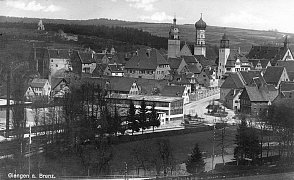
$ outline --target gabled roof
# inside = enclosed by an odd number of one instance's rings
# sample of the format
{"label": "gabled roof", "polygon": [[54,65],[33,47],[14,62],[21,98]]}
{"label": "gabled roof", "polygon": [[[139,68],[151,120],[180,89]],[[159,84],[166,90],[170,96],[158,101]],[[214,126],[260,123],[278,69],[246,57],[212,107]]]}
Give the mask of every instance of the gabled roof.
{"label": "gabled roof", "polygon": [[84,64],[88,64],[95,63],[96,61],[94,56],[95,55],[90,52],[79,52],[79,55],[82,63]]}
{"label": "gabled roof", "polygon": [[122,65],[114,64],[109,64],[108,66],[111,72],[118,73],[123,72],[123,66]]}
{"label": "gabled roof", "polygon": [[160,92],[164,86],[168,85],[168,81],[166,80],[160,80],[150,79],[138,78],[134,78],[135,81],[140,88],[141,94],[150,95],[155,95],[156,90],[158,90],[157,92],[161,93]]}
{"label": "gabled roof", "polygon": [[169,82],[171,83],[169,84],[180,85],[185,85],[190,84],[190,83],[185,74],[174,74],[173,73],[172,78]]}
{"label": "gabled roof", "polygon": [[244,87],[244,83],[241,78],[241,76],[236,73],[226,73],[228,76],[225,80],[221,86],[221,88],[230,89],[242,89]]}
{"label": "gabled roof", "polygon": [[269,84],[272,84],[277,85],[280,79],[285,68],[280,66],[268,66],[266,70],[263,77],[264,77],[265,81]]}
{"label": "gabled roof", "polygon": [[239,89],[235,90],[236,89],[231,89],[227,95],[226,94],[225,99],[229,100],[233,100],[237,95],[243,91],[243,89]]}
{"label": "gabled roof", "polygon": [[99,77],[104,75],[104,73],[105,69],[109,66],[107,64],[99,63],[96,65],[96,67],[92,73],[93,76],[98,76]]}
{"label": "gabled roof", "polygon": [[286,61],[277,61],[276,66],[282,66],[286,68],[287,72],[293,72],[294,70],[294,61],[293,60],[290,60]]}
{"label": "gabled roof", "polygon": [[31,87],[36,88],[43,88],[48,80],[46,79],[35,79],[37,78],[33,79],[31,83],[30,84]]}
{"label": "gabled roof", "polygon": [[185,43],[181,49],[180,52],[180,56],[193,56],[191,51],[188,45]]}
{"label": "gabled roof", "polygon": [[182,61],[182,59],[180,58],[168,58],[168,62],[169,64],[171,69],[178,69]]}
{"label": "gabled roof", "polygon": [[161,91],[160,93],[162,96],[175,97],[182,97],[184,92],[185,88],[184,86],[167,86],[169,85],[165,86],[164,87]]}
{"label": "gabled roof", "polygon": [[248,61],[253,64],[251,65],[255,68],[256,67],[259,62],[261,66],[264,70],[265,69],[270,61],[271,60],[265,59],[249,59]]}
{"label": "gabled roof", "polygon": [[294,71],[290,71],[290,72],[287,71],[289,78],[290,81],[294,81]]}
{"label": "gabled roof", "polygon": [[196,74],[202,73],[201,72],[201,68],[200,70],[196,64],[189,64],[191,65],[187,65],[186,67],[189,71],[190,72]]}
{"label": "gabled roof", "polygon": [[248,59],[262,59],[275,60],[279,60],[283,58],[288,49],[287,47],[273,46],[252,46],[251,50],[250,51],[247,56]]}
{"label": "gabled roof", "polygon": [[263,82],[264,80],[261,74],[261,71],[253,70],[249,71],[241,71],[237,73],[240,73],[246,85],[248,85],[252,82],[253,78],[259,77]]}
{"label": "gabled roof", "polygon": [[131,88],[131,87],[135,81],[134,78],[122,77],[113,76],[109,76],[108,75],[107,80],[109,83],[109,84],[108,88],[113,91],[120,91],[129,92]]}
{"label": "gabled roof", "polygon": [[52,89],[55,89],[56,85],[57,86],[62,82],[68,83],[67,82],[65,78],[58,77],[54,77],[52,78],[51,79],[51,85]]}
{"label": "gabled roof", "polygon": [[235,67],[235,66],[237,59],[239,59],[242,66],[242,63],[248,63],[248,59],[245,57],[246,56],[242,54],[235,50],[231,50],[228,58],[225,67]]}
{"label": "gabled roof", "polygon": [[265,85],[263,86],[259,86],[261,87],[255,86],[245,86],[245,89],[251,102],[264,102],[273,101],[278,95],[278,90],[270,91],[268,87]]}
{"label": "gabled roof", "polygon": [[150,50],[151,49],[147,49],[141,48],[138,52],[138,54],[134,56],[126,63],[125,68],[126,69],[149,69],[154,70],[156,69],[158,65],[168,65],[168,63],[166,59],[155,49],[154,48]]}
{"label": "gabled roof", "polygon": [[69,50],[63,49],[50,49],[48,50],[49,56],[49,58],[64,59],[70,59],[70,57]]}
{"label": "gabled roof", "polygon": [[285,91],[294,91],[294,82],[282,82],[280,85],[280,89],[282,92]]}
{"label": "gabled roof", "polygon": [[215,61],[216,60],[210,60],[202,55],[194,55],[194,56],[197,60],[197,61],[201,62],[200,63],[203,67],[210,66],[216,66]]}
{"label": "gabled roof", "polygon": [[182,56],[184,60],[186,63],[187,64],[197,64],[198,63],[197,59],[193,56]]}

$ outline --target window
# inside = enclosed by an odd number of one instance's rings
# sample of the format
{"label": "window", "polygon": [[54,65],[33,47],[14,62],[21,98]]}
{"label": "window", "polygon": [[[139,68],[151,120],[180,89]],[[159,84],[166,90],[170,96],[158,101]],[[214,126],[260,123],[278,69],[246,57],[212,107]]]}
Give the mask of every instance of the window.
{"label": "window", "polygon": [[58,64],[56,64],[56,67],[58,67]]}

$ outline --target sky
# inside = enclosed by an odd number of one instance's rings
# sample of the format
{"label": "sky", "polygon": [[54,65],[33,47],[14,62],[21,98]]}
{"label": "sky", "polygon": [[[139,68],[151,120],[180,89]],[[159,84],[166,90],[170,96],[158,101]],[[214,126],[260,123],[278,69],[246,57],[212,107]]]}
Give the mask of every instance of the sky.
{"label": "sky", "polygon": [[201,12],[203,14],[203,19],[207,24],[212,26],[231,27],[262,30],[272,30],[276,29],[281,32],[285,32],[294,33],[294,23],[292,23],[292,17],[294,17],[294,0],[0,0],[0,15],[22,17],[48,18],[61,19],[90,19],[101,18],[116,19],[130,21],[152,22],[161,23],[159,22],[171,23],[174,16],[176,16],[178,24],[193,24],[199,20]]}

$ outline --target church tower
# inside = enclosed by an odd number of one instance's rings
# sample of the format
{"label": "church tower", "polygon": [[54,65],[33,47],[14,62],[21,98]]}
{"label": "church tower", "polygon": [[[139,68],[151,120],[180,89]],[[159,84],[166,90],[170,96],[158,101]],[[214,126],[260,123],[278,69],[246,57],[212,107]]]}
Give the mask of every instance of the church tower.
{"label": "church tower", "polygon": [[218,67],[217,76],[218,79],[221,79],[222,75],[226,73],[226,68],[225,68],[227,61],[228,58],[230,54],[229,41],[228,37],[227,36],[225,32],[224,35],[223,35],[221,40],[220,40],[219,57]]}
{"label": "church tower", "polygon": [[45,28],[42,21],[43,20],[39,20],[38,24],[38,28],[36,28],[40,31],[44,31],[45,29]]}
{"label": "church tower", "polygon": [[176,18],[173,19],[173,24],[170,29],[169,33],[168,46],[168,58],[174,58],[178,57],[178,56],[180,52],[180,46],[179,29],[177,27],[176,22]]}
{"label": "church tower", "polygon": [[195,23],[196,33],[196,41],[194,47],[194,55],[202,55],[206,57],[206,53],[205,36],[206,24],[203,20],[202,17],[202,13],[201,16],[200,20]]}

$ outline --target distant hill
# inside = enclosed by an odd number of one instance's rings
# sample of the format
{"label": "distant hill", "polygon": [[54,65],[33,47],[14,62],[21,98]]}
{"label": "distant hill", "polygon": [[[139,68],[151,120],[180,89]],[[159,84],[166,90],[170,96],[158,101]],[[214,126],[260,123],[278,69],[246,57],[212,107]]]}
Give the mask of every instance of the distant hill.
{"label": "distant hill", "polygon": [[[226,32],[230,40],[231,47],[235,49],[240,47],[241,51],[248,52],[252,45],[273,44],[282,43],[285,35],[288,35],[290,42],[294,42],[294,34],[278,32],[274,31],[263,31],[246,29],[232,28],[226,27],[228,28],[213,26],[208,26],[206,31],[206,35],[207,43],[211,45],[211,46],[218,45],[222,35]],[[43,19],[46,28],[46,23],[68,24],[89,25],[95,25],[118,26],[127,27],[139,29],[149,32],[154,35],[165,37],[168,37],[169,27],[170,29],[170,24],[166,23],[155,23],[133,22],[118,20],[102,19],[76,20],[52,19]],[[182,41],[186,41],[191,44],[193,44],[195,40],[195,28],[193,24],[187,24],[183,25],[179,25],[181,36]],[[0,16],[0,22],[15,22],[32,23],[36,23],[40,20],[37,18],[24,18],[10,17]],[[209,22],[206,23],[209,25]],[[294,48],[294,45],[291,46]]]}

